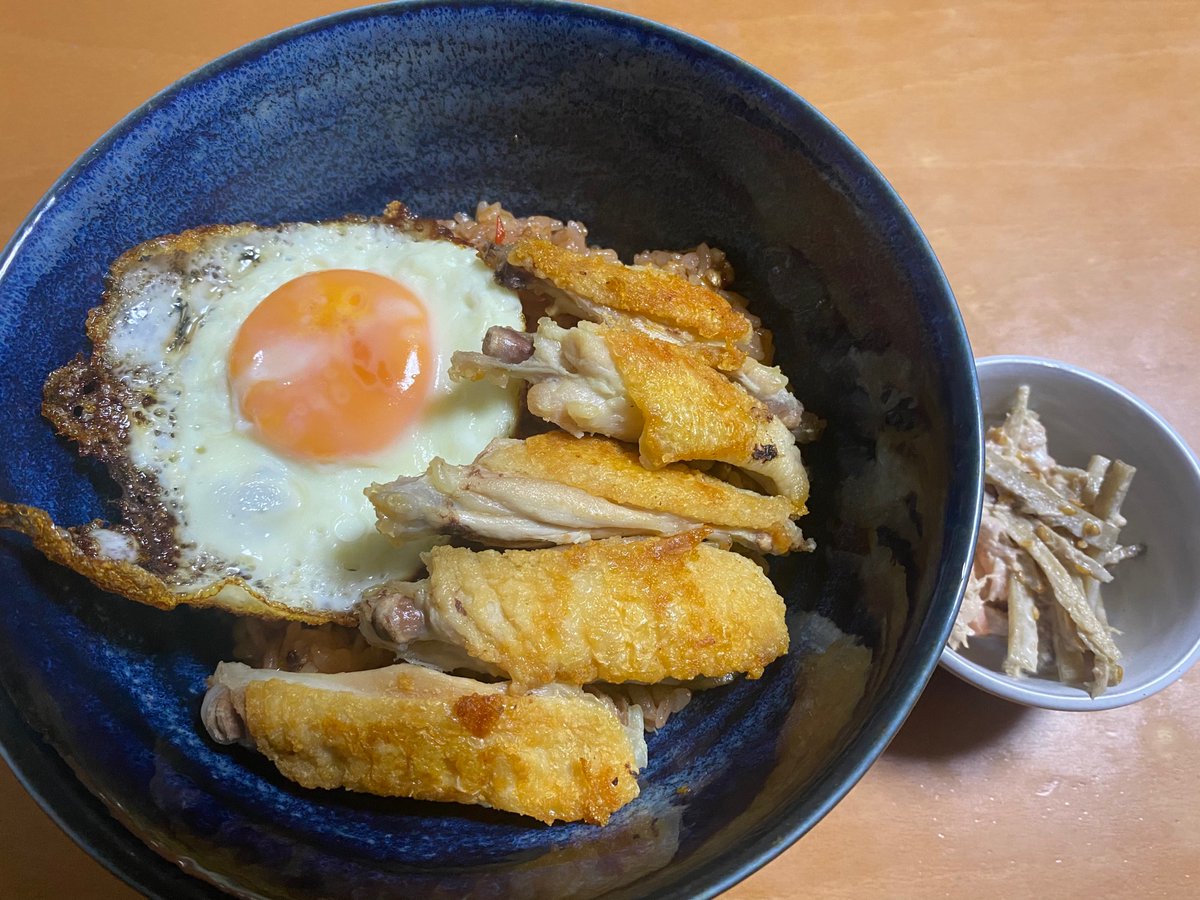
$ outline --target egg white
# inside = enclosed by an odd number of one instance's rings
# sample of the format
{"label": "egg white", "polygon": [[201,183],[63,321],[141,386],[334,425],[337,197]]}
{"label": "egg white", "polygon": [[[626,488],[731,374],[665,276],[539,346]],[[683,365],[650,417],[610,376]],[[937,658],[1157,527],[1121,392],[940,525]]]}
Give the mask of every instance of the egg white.
{"label": "egg white", "polygon": [[[500,285],[472,250],[442,240],[417,240],[391,226],[369,222],[338,222],[223,232],[216,228],[172,253],[157,254],[127,271],[115,290],[121,303],[104,351],[109,362],[136,393],[153,397],[153,403],[132,415],[127,451],[134,466],[158,479],[164,502],[177,519],[176,536],[180,552],[177,582],[189,588],[205,578],[239,575],[273,602],[308,611],[337,613],[349,610],[365,588],[388,578],[412,578],[432,540],[394,546],[375,530],[375,514],[362,492],[369,483],[422,473],[435,455],[457,464],[470,462],[493,437],[512,433],[518,416],[517,389],[449,380],[450,355],[456,350],[478,350],[489,325],[524,327],[518,296]],[[276,453],[254,439],[229,390],[228,352],[243,321],[261,300],[287,281],[313,271],[337,268],[366,270],[401,282],[425,302],[433,338],[434,375],[421,421],[383,451],[355,462],[305,462]]]}

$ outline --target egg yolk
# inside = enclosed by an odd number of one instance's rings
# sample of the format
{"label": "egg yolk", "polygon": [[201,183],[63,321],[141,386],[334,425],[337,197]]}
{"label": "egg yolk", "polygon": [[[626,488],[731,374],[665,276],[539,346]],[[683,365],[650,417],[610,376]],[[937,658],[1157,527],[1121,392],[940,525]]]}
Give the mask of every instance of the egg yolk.
{"label": "egg yolk", "polygon": [[323,461],[362,457],[385,448],[418,420],[432,379],[430,329],[426,309],[419,297],[397,281],[374,273],[355,270],[326,270],[306,274],[285,283],[259,303],[242,324],[229,356],[231,394],[257,440],[279,452],[296,458]]}

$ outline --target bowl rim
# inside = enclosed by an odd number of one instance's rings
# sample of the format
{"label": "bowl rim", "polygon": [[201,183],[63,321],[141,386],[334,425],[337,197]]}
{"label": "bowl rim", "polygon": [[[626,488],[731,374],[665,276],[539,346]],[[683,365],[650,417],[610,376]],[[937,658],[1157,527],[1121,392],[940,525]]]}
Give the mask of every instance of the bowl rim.
{"label": "bowl rim", "polygon": [[[561,0],[393,0],[322,15],[269,33],[219,56],[161,89],[110,127],[58,177],[15,229],[0,255],[0,280],[49,207],[93,164],[151,113],[189,90],[297,38],[353,21],[439,8],[455,11],[500,8],[559,15],[642,32],[706,58],[757,87],[785,123],[803,122],[824,132],[862,178],[850,188],[851,196],[869,191],[894,218],[898,237],[920,263],[918,285],[944,302],[946,356],[973,360],[964,322],[950,285],[928,239],[887,178],[843,132],[795,90],[727,50],[671,26],[628,13]],[[128,827],[104,827],[112,811],[87,789],[85,773],[75,771],[53,746],[27,726],[6,690],[0,692],[0,754],[23,787],[65,834],[117,877],[147,896],[194,897],[218,896],[212,875],[183,867],[161,857]],[[931,677],[953,623],[952,614],[932,632],[919,622],[910,653],[921,661],[880,691],[877,710],[865,719],[858,734],[820,775],[838,786],[811,809],[794,808],[745,845],[725,850],[697,866],[686,883],[676,883],[657,897],[715,897],[775,859],[820,821],[862,778],[904,722]],[[963,559],[958,571],[945,571],[941,562],[931,593],[933,602],[956,610],[964,592],[982,504],[982,421],[978,380],[973,366],[967,365],[957,401],[975,412],[955,424],[956,450],[945,521],[967,522],[969,528],[946,528],[941,559]],[[18,750],[11,749],[7,737],[15,731],[22,736]],[[64,785],[63,772],[74,773]]]}
{"label": "bowl rim", "polygon": [[[939,664],[970,684],[1000,698],[1025,705],[1059,711],[1087,712],[1119,708],[1142,700],[1165,689],[1183,676],[1200,658],[1200,633],[1198,633],[1189,650],[1168,668],[1141,688],[1121,690],[1120,686],[1093,699],[1082,691],[1075,695],[1062,696],[1041,691],[1027,683],[975,663],[947,646],[942,651]],[[1200,459],[1168,421],[1150,405],[1119,384],[1093,371],[1058,359],[1024,355],[996,355],[976,359],[978,380],[982,384],[988,371],[1008,367],[1033,371],[1054,371],[1079,381],[1089,383],[1136,409],[1168,440],[1191,469],[1196,482],[1200,484]]]}

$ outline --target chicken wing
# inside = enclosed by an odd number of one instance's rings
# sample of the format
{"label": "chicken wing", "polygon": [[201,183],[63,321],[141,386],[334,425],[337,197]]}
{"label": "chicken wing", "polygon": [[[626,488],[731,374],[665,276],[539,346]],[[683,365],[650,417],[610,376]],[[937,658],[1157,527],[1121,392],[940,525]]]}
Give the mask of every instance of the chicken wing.
{"label": "chicken wing", "polygon": [[403,656],[412,645],[436,640],[455,646],[521,684],[620,682],[656,683],[665,679],[686,680],[743,672],[759,678],[765,666],[786,652],[788,644],[784,603],[760,568],[748,558],[704,543],[702,530],[666,538],[615,538],[544,550],[498,552],[439,546],[424,555],[430,577],[417,583],[394,582],[367,591],[358,613],[367,641],[389,645]]}
{"label": "chicken wing", "polygon": [[746,311],[737,295],[722,293],[655,265],[627,266],[602,256],[581,254],[543,239],[523,238],[506,247],[495,247],[483,255],[496,269],[501,282],[543,295],[549,299],[551,316],[566,314],[580,319],[638,330],[658,339],[690,346],[767,406],[798,437],[813,433],[817,420],[810,413],[806,418],[803,406],[788,388],[788,380],[778,367],[766,365],[771,335],[761,328],[760,320]]}
{"label": "chicken wing", "polygon": [[377,511],[380,531],[401,542],[426,536],[431,532],[465,536],[491,545],[523,547],[571,543],[608,536],[680,533],[703,525],[710,529],[710,539],[723,544],[735,543],[766,553],[782,554],[812,546],[789,516],[794,512],[789,500],[742,489],[678,463],[655,470],[644,469],[635,450],[612,440],[595,437],[575,438],[561,432],[549,432],[523,440],[495,439],[470,466],[453,467],[438,458],[423,475],[372,486],[366,492]]}
{"label": "chicken wing", "polygon": [[405,664],[363,672],[333,675],[289,673],[251,668],[239,663],[221,663],[210,680],[200,713],[207,732],[220,744],[240,743],[257,750],[273,762],[283,775],[307,788],[340,788],[379,795],[476,804],[531,816],[544,822],[582,820],[600,825],[640,792],[634,774],[645,762],[641,721],[620,722],[613,706],[578,689],[555,685],[521,694],[505,683],[487,684]]}
{"label": "chicken wing", "polygon": [[565,330],[548,319],[540,320],[531,356],[515,364],[483,353],[456,352],[453,357],[452,377],[463,379],[489,378],[504,384],[512,376],[532,382],[527,395],[527,407],[534,414],[578,436],[589,432],[638,443],[643,464],[654,469],[672,462],[697,460],[725,462],[749,473],[771,491],[792,500],[796,512],[803,512],[809,482],[793,434],[762,404],[710,366],[685,346],[667,343],[633,330],[584,322]]}
{"label": "chicken wing", "polygon": [[756,321],[712,289],[653,266],[629,266],[597,255],[584,255],[540,238],[523,238],[508,246],[493,249],[491,256],[501,282],[547,294],[556,302],[555,311],[588,320],[643,330],[659,338],[680,342],[694,342],[703,346],[713,363],[735,370],[748,354],[762,353],[756,342]]}
{"label": "chicken wing", "polygon": [[[805,410],[802,404],[790,391],[789,381],[778,366],[768,366],[748,356],[737,369],[726,374],[752,396],[760,401],[792,431],[798,442],[810,442],[818,437],[823,424],[819,418]],[[534,351],[533,335],[504,326],[491,326],[486,333],[483,346],[483,354],[506,363],[520,363],[530,358]],[[662,335],[656,334],[659,339],[669,339]]]}

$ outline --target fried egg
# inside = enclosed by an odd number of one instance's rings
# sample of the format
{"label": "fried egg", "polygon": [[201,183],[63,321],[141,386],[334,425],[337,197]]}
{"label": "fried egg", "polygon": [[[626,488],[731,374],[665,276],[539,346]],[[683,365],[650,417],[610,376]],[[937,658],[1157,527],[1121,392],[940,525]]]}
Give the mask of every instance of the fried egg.
{"label": "fried egg", "polygon": [[[349,220],[334,223],[204,228],[142,244],[115,263],[105,301],[88,320],[95,353],[54,374],[47,386],[46,412],[83,450],[102,457],[124,489],[125,526],[92,528],[73,537],[74,547],[58,547],[58,559],[81,553],[93,561],[88,576],[110,590],[101,572],[142,582],[133,565],[161,583],[117,590],[154,605],[195,602],[312,621],[346,618],[364,589],[387,579],[412,577],[431,541],[395,546],[375,530],[375,513],[362,492],[369,483],[422,472],[435,456],[466,464],[495,437],[512,433],[519,413],[517,389],[452,382],[448,372],[453,351],[478,348],[489,325],[524,326],[517,294],[499,285],[472,250],[443,239],[424,239],[385,221]],[[56,531],[46,521],[41,541],[53,543]],[[25,529],[38,541],[35,510]]]}

